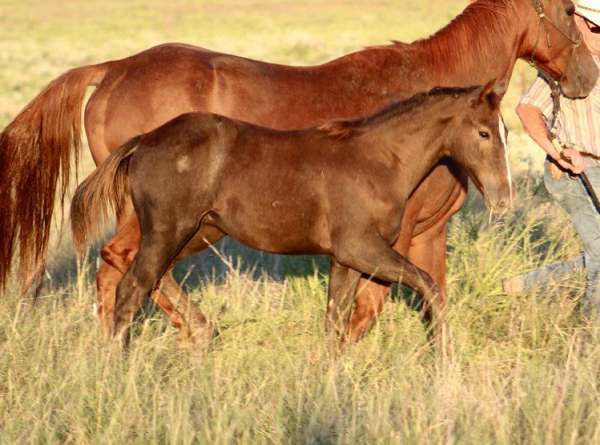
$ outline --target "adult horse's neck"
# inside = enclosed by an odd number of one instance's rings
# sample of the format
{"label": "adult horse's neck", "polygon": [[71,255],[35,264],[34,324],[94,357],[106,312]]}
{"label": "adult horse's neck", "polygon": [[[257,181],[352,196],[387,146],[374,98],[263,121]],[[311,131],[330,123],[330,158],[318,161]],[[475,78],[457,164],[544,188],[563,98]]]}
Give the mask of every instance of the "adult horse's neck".
{"label": "adult horse's neck", "polygon": [[527,0],[480,0],[470,4],[462,13],[446,26],[427,39],[419,40],[408,45],[431,75],[439,85],[448,86],[486,83],[492,79],[509,82],[517,58],[524,56],[523,42],[528,31],[525,27],[528,21],[522,19],[531,13],[531,6]]}
{"label": "adult horse's neck", "polygon": [[484,84],[493,79],[508,82],[517,59],[526,55],[537,29],[527,29],[534,12],[528,0],[480,0],[471,4],[449,24],[431,36],[408,44],[399,42],[387,46],[373,47],[354,53],[315,68],[320,71],[324,82],[314,87],[315,104],[322,100],[324,87],[327,94],[336,98],[329,104],[331,117],[359,116],[367,114],[394,100],[400,100],[437,86],[450,87]]}

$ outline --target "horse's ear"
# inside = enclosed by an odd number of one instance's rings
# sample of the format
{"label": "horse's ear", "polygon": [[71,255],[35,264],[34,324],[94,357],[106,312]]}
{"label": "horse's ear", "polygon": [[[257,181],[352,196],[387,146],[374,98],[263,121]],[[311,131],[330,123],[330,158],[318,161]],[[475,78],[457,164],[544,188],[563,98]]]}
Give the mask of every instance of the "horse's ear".
{"label": "horse's ear", "polygon": [[493,90],[495,86],[496,82],[496,79],[493,79],[490,81],[482,87],[480,93],[479,92],[478,103],[480,104],[484,102],[484,100],[487,100],[488,96]]}
{"label": "horse's ear", "polygon": [[493,92],[497,95],[501,97],[503,97],[506,92],[507,88],[507,83],[504,79],[503,81],[495,82],[494,89],[493,87]]}
{"label": "horse's ear", "polygon": [[491,108],[499,108],[501,100],[504,95],[506,91],[506,84],[504,81],[498,82],[494,79],[485,84],[481,89],[480,87],[478,99],[474,105],[478,105],[487,102]]}
{"label": "horse's ear", "polygon": [[502,99],[506,92],[507,87],[505,81],[500,82],[495,82],[495,83],[491,91],[487,95],[487,100],[490,106],[494,109],[500,108],[500,103]]}

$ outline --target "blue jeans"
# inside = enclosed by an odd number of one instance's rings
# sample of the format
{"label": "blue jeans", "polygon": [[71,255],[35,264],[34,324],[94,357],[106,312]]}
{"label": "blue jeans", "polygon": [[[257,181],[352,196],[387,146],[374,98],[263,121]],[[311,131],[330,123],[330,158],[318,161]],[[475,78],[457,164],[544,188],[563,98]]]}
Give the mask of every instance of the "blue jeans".
{"label": "blue jeans", "polygon": [[[582,306],[588,316],[600,316],[600,216],[580,179],[563,172],[558,180],[550,172],[550,161],[545,161],[544,182],[547,190],[555,200],[568,214],[582,242],[584,251],[582,255],[571,260],[553,264],[521,276],[525,290],[532,289],[550,281],[564,278],[570,275],[577,269],[585,267],[587,277],[585,299]],[[600,166],[589,166],[585,171],[595,191],[600,192]]]}

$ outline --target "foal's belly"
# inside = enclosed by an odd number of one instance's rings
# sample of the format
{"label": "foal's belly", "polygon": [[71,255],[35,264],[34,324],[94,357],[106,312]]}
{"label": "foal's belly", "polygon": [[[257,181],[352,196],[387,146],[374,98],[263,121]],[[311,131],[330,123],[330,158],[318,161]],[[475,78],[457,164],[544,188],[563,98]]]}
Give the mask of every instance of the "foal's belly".
{"label": "foal's belly", "polygon": [[262,196],[246,197],[230,197],[217,206],[211,214],[211,223],[216,225],[227,234],[244,244],[257,249],[274,253],[295,254],[324,254],[329,253],[330,240],[327,219],[324,214],[322,203],[315,197],[292,197],[274,193],[263,193]]}

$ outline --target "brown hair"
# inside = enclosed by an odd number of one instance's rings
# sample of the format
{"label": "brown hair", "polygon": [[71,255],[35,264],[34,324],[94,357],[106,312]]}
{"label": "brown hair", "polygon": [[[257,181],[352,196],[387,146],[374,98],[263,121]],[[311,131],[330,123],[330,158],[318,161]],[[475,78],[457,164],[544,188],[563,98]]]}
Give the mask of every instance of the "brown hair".
{"label": "brown hair", "polygon": [[118,216],[128,202],[128,187],[127,170],[129,157],[137,150],[142,135],[132,139],[113,153],[77,188],[71,203],[71,224],[74,244],[77,250],[81,252],[91,238],[97,235],[107,222],[112,209]]}
{"label": "brown hair", "polygon": [[63,204],[74,161],[76,167],[81,143],[81,122],[82,106],[87,86],[98,82],[104,77],[105,69],[100,65],[71,70],[54,80],[35,98],[28,104],[0,135],[0,233],[0,290],[5,287],[17,247],[19,254],[20,277],[22,282],[28,282],[44,264],[47,251],[51,223],[57,192]]}

